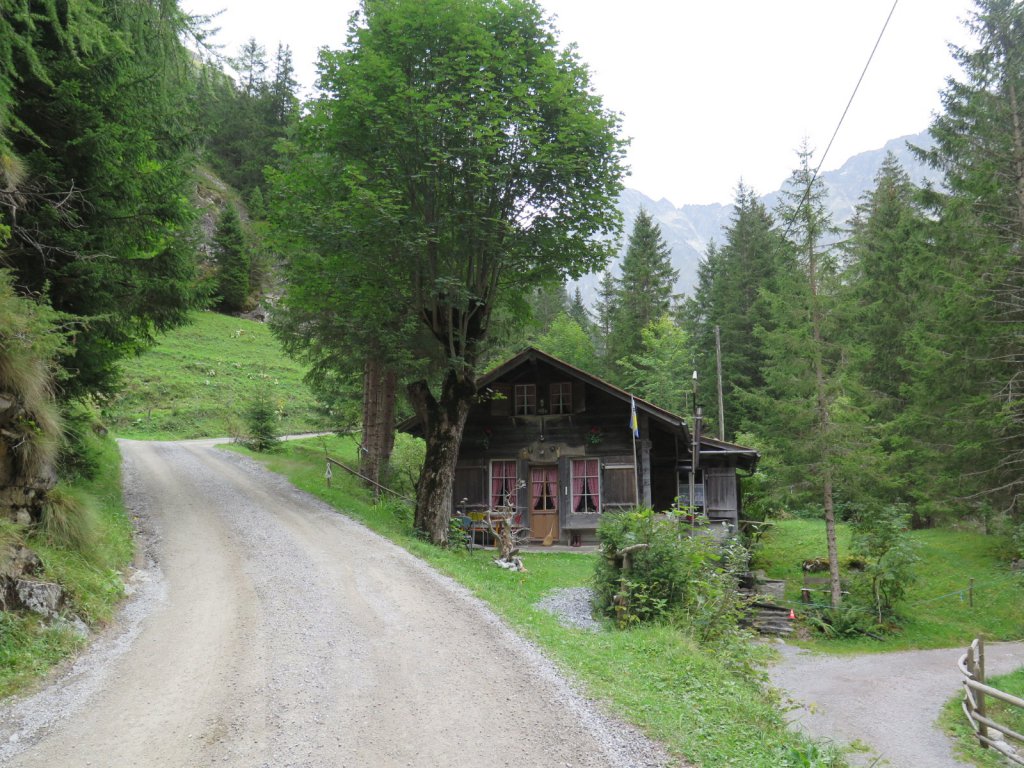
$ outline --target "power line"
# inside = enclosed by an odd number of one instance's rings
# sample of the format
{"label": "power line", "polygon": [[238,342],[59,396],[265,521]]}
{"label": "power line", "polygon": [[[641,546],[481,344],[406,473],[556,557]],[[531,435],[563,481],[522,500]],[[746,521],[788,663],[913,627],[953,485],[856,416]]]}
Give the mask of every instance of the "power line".
{"label": "power line", "polygon": [[[808,183],[798,208],[803,206],[809,197],[812,186],[817,179],[837,135],[841,128],[877,50],[885,33],[898,4],[899,0],[894,0],[893,4],[872,49],[840,118],[823,154]],[[788,240],[792,222],[783,236]]]}

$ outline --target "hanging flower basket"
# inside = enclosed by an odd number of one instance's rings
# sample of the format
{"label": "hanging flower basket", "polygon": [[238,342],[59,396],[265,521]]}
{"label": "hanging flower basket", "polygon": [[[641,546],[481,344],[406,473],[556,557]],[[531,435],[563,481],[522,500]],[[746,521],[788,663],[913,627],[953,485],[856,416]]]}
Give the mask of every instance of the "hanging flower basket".
{"label": "hanging flower basket", "polygon": [[599,445],[603,439],[603,433],[600,427],[593,425],[587,434],[587,440],[590,445]]}

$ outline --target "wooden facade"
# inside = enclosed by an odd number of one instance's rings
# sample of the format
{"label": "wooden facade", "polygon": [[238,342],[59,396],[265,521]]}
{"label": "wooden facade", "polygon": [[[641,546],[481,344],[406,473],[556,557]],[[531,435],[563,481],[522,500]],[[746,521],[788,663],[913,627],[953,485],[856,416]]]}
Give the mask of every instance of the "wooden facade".
{"label": "wooden facade", "polygon": [[[570,544],[593,541],[601,514],[642,505],[666,511],[679,499],[684,505],[689,497],[689,474],[693,459],[691,432],[685,420],[537,349],[529,347],[479,380],[480,397],[467,418],[456,470],[452,504],[453,514],[465,514],[514,505],[520,524],[529,529],[532,540]],[[735,526],[742,510],[738,470],[753,472],[758,458],[755,450],[703,437],[698,454],[695,501],[711,518]],[[639,437],[634,441],[630,428],[631,402],[636,404]],[[398,427],[413,434],[420,432],[414,418]]]}

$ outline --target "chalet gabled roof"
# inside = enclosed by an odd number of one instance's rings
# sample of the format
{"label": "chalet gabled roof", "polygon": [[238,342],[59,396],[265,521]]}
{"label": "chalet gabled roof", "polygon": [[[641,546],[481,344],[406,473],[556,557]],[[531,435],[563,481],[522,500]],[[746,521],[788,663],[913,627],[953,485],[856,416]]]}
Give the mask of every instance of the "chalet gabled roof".
{"label": "chalet gabled roof", "polygon": [[[632,398],[635,402],[638,413],[645,413],[671,431],[680,431],[687,445],[692,438],[686,420],[681,416],[659,407],[573,365],[534,347],[526,347],[514,356],[483,375],[477,382],[478,389],[484,389],[517,368],[532,362],[542,362],[562,372],[628,404]],[[758,461],[759,453],[753,449],[701,435],[701,450],[734,455],[750,468]],[[397,426],[399,430],[405,432],[415,431],[419,421],[414,415]]]}
{"label": "chalet gabled roof", "polygon": [[687,436],[689,432],[684,418],[667,410],[663,409],[604,380],[534,347],[526,347],[516,355],[487,373],[478,380],[477,384],[480,389],[487,387],[511,371],[529,362],[538,361],[543,362],[610,395],[628,403],[634,398],[638,413],[643,412],[673,429],[682,429]]}

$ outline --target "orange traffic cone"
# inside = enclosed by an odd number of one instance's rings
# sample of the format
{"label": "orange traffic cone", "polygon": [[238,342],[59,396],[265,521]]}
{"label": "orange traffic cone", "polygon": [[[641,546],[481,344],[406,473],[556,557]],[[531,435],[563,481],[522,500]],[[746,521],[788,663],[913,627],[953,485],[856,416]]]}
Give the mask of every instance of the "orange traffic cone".
{"label": "orange traffic cone", "polygon": [[796,617],[793,609],[791,607],[788,618],[793,621]]}

